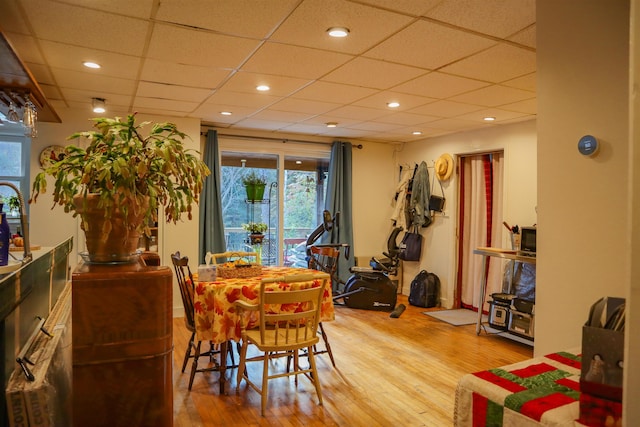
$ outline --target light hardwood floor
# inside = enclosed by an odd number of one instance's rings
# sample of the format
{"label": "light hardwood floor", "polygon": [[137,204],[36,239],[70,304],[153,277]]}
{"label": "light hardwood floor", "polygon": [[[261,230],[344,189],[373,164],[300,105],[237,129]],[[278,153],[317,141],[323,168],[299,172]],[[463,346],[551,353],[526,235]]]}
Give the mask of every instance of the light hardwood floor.
{"label": "light hardwood floor", "polygon": [[[398,303],[403,303],[408,307],[399,319],[390,318],[389,313],[336,306],[336,321],[324,323],[338,368],[333,368],[327,355],[317,356],[324,403],[319,407],[314,389],[306,378],[300,378],[296,387],[293,378],[281,378],[270,382],[268,407],[264,418],[260,416],[260,396],[242,382],[238,396],[235,388],[236,369],[227,370],[228,383],[225,396],[219,394],[218,372],[197,374],[191,391],[187,391],[188,371],[181,375],[180,370],[188,335],[182,319],[174,319],[174,427],[221,426],[452,426],[456,384],[464,374],[518,362],[533,357],[532,347],[501,337],[475,333],[475,325],[453,326],[421,313],[438,309],[425,309],[408,305],[406,296],[399,296]],[[260,364],[250,364],[250,375],[257,379],[261,376]]]}

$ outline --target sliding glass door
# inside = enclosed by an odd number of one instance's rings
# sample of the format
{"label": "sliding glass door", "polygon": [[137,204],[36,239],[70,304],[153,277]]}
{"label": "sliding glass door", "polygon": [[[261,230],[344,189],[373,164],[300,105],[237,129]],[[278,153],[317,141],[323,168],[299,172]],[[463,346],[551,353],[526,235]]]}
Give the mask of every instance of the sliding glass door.
{"label": "sliding glass door", "polygon": [[[325,195],[325,182],[328,165],[329,153],[319,156],[302,156],[283,153],[253,153],[222,150],[221,157],[223,218],[225,230],[225,240],[228,251],[260,251],[263,265],[285,265],[306,266],[304,246],[308,236],[318,225],[321,221]],[[251,172],[267,181],[262,199],[252,200],[248,196],[242,181]],[[246,229],[248,223],[261,223],[267,226],[259,243]]]}

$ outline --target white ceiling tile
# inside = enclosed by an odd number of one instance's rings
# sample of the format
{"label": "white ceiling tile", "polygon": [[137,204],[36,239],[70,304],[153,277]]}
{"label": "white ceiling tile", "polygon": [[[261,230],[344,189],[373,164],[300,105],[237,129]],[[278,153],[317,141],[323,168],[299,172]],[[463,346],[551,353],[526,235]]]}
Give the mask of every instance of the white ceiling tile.
{"label": "white ceiling tile", "polygon": [[315,81],[292,95],[293,98],[324,101],[343,104],[348,104],[360,99],[376,93],[375,89],[361,87],[357,86],[319,81]]}
{"label": "white ceiling tile", "polygon": [[288,132],[304,134],[319,135],[326,131],[326,126],[320,125],[309,124],[301,123],[295,123],[297,124],[290,125],[281,129],[282,130]]}
{"label": "white ceiling tile", "polygon": [[268,42],[261,46],[259,50],[243,65],[242,70],[251,72],[294,77],[306,79],[314,80],[350,60],[352,56],[340,53],[336,53],[327,51]]}
{"label": "white ceiling tile", "polygon": [[135,89],[135,80],[132,80],[103,76],[90,73],[73,71],[54,68],[52,72],[57,84],[63,89],[70,88],[82,90],[95,91],[97,96],[101,93],[111,93],[125,95],[132,95]]}
{"label": "white ceiling tile", "polygon": [[273,110],[266,109],[259,112],[252,116],[252,118],[263,120],[285,121],[292,122],[302,122],[314,116],[308,113],[293,112],[289,112]]}
{"label": "white ceiling tile", "polygon": [[180,101],[191,101],[199,104],[212,94],[212,90],[197,88],[192,88],[178,85],[158,83],[141,82],[139,83],[136,95],[138,97],[168,99],[172,99]]}
{"label": "white ceiling tile", "polygon": [[40,86],[47,85],[55,85],[55,82],[51,72],[50,68],[42,64],[26,63],[26,65],[39,83]]}
{"label": "white ceiling tile", "polygon": [[535,0],[448,0],[442,2],[428,12],[426,16],[461,27],[467,28],[480,33],[492,35],[497,37],[504,38],[534,23],[536,18]]}
{"label": "white ceiling tile", "polygon": [[498,124],[504,121],[528,115],[525,113],[521,113],[513,111],[508,111],[501,109],[491,108],[493,109],[486,109],[463,115],[456,117],[459,119],[470,120],[479,123],[487,123],[484,119],[486,117],[494,117],[495,121],[488,123],[490,124]]}
{"label": "white ceiling tile", "polygon": [[325,76],[321,80],[326,81],[361,86],[383,90],[407,81],[425,73],[422,69],[403,65],[393,64],[388,62],[360,57],[346,64]]}
{"label": "white ceiling tile", "polygon": [[526,28],[510,37],[507,39],[509,40],[522,45],[534,48],[536,47],[536,25],[531,25],[530,27]]}
{"label": "white ceiling tile", "polygon": [[182,64],[220,68],[237,68],[259,45],[258,41],[215,34],[210,32],[191,30],[170,25],[156,24],[149,44],[148,57],[159,60],[176,62]]}
{"label": "white ceiling tile", "polygon": [[337,123],[337,127],[342,128],[351,126],[361,122],[363,120],[349,119],[342,117],[334,116],[330,114],[324,114],[315,116],[304,121],[304,124],[310,124],[322,126],[326,126],[326,123],[332,122]]}
{"label": "white ceiling tile", "polygon": [[394,130],[404,127],[401,125],[388,123],[384,123],[376,120],[377,121],[367,121],[348,126],[350,130],[351,129],[365,130],[373,132],[381,132]]}
{"label": "white ceiling tile", "polygon": [[[215,104],[210,104],[206,103],[199,106],[194,112],[206,122],[235,123],[260,111],[260,107],[252,107],[254,108]],[[231,116],[227,116],[219,114],[223,111],[233,112]]]}
{"label": "white ceiling tile", "polygon": [[534,98],[509,104],[500,105],[500,109],[503,110],[512,111],[524,113],[528,114],[533,115],[537,114],[537,100]]}
{"label": "white ceiling tile", "polygon": [[129,0],[90,0],[89,2],[86,0],[65,0],[65,2],[71,4],[84,8],[91,7],[89,8],[113,13],[115,10],[119,14],[127,16],[147,19],[150,17],[154,2],[154,0],[137,0],[133,1]]}
{"label": "white ceiling tile", "polygon": [[157,98],[151,98],[136,96],[134,102],[133,107],[141,112],[147,112],[144,108],[177,112],[189,112],[194,110],[198,105],[198,103],[192,102],[174,100]]}
{"label": "white ceiling tile", "polygon": [[212,30],[219,33],[260,39],[265,37],[276,28],[283,16],[287,16],[296,6],[298,0],[261,1],[249,0],[217,0],[213,1],[193,0],[161,0],[156,17],[156,20],[182,24],[186,26]]}
{"label": "white ceiling tile", "polygon": [[281,129],[291,124],[285,121],[279,122],[271,120],[260,120],[253,118],[247,118],[236,123],[235,127],[239,127],[251,129],[276,130]]}
{"label": "white ceiling tile", "polygon": [[434,70],[475,53],[496,44],[494,40],[485,38],[436,23],[424,21],[417,21],[366,53],[365,56]]}
{"label": "white ceiling tile", "polygon": [[301,112],[313,114],[322,114],[340,107],[340,104],[319,101],[315,101],[291,98],[286,98],[271,106],[270,109],[281,111],[297,112]]}
{"label": "white ceiling tile", "polygon": [[[374,108],[385,109],[388,113],[396,111],[404,111],[435,101],[435,99],[403,93],[388,91],[380,91],[380,92],[355,102],[352,105]],[[395,108],[391,108],[386,105],[390,102],[399,102],[400,106]]]}
{"label": "white ceiling tile", "polygon": [[257,85],[267,85],[271,88],[267,93],[273,96],[286,96],[310,84],[310,80],[279,76],[246,72],[241,71],[234,74],[229,80],[224,83],[223,89],[236,92],[255,93]]}
{"label": "white ceiling tile", "polygon": [[441,100],[418,107],[410,111],[411,113],[439,117],[439,118],[446,117],[453,117],[482,109],[482,106],[468,104],[445,100]]}
{"label": "white ceiling tile", "polygon": [[9,33],[5,36],[11,45],[19,54],[20,58],[23,62],[45,64],[45,60],[38,46],[36,38],[34,37],[17,33]]}
{"label": "white ceiling tile", "polygon": [[487,106],[498,106],[536,97],[534,93],[514,88],[498,85],[494,85],[488,87],[482,88],[478,90],[470,92],[451,98],[452,101],[456,101],[466,103]]}
{"label": "white ceiling tile", "polygon": [[463,120],[455,118],[449,118],[445,119],[442,119],[428,123],[429,127],[436,129],[448,130],[453,129],[465,130],[470,129],[476,128],[478,127],[476,123],[472,121],[467,120]]}
{"label": "white ceiling tile", "polygon": [[152,59],[145,59],[140,77],[142,81],[173,84],[194,87],[212,89],[218,87],[223,80],[228,77],[231,72],[229,69],[206,67],[182,64],[174,62],[161,61]]}
{"label": "white ceiling tile", "polygon": [[437,116],[431,116],[423,114],[416,114],[405,112],[398,112],[387,115],[381,117],[376,120],[386,123],[392,123],[401,125],[405,126],[416,125],[435,120],[441,118]]}
{"label": "white ceiling tile", "polygon": [[[362,53],[410,23],[413,18],[402,15],[343,0],[305,0],[283,23],[273,35],[271,40],[294,45],[303,46],[354,54]],[[344,38],[331,38],[326,31],[332,27],[347,27],[350,31],[349,36]]]}
{"label": "white ceiling tile", "polygon": [[257,93],[253,94],[221,90],[215,92],[207,101],[208,104],[213,104],[246,107],[254,107],[258,108],[265,107],[279,100],[281,97],[272,96],[262,93]]}
{"label": "white ceiling tile", "polygon": [[332,110],[330,114],[337,117],[342,117],[354,119],[359,120],[374,120],[387,114],[388,114],[388,111],[357,106],[349,105]]}
{"label": "white ceiling tile", "polygon": [[537,82],[535,72],[527,75],[503,82],[501,83],[502,85],[516,88],[526,90],[533,92],[536,92]]}
{"label": "white ceiling tile", "polygon": [[360,3],[368,4],[383,9],[395,11],[413,16],[420,16],[425,14],[429,10],[442,1],[443,0],[422,0],[418,1],[414,0],[359,0]]}
{"label": "white ceiling tile", "polygon": [[469,57],[441,69],[441,71],[453,74],[486,81],[497,83],[531,73],[536,71],[536,53],[530,50],[516,47],[503,43],[501,43],[485,51]]}
{"label": "white ceiling tile", "polygon": [[114,14],[58,2],[39,0],[26,0],[24,7],[28,9],[30,25],[34,28],[35,35],[46,40],[75,45],[80,44],[88,48],[103,50],[132,55],[142,55],[148,30],[150,25],[148,21],[124,16],[120,13]]}
{"label": "white ceiling tile", "polygon": [[490,83],[480,81],[457,76],[450,75],[438,72],[432,72],[430,73],[394,87],[393,86],[392,91],[419,95],[434,98],[448,98],[463,93],[483,87],[488,86]]}

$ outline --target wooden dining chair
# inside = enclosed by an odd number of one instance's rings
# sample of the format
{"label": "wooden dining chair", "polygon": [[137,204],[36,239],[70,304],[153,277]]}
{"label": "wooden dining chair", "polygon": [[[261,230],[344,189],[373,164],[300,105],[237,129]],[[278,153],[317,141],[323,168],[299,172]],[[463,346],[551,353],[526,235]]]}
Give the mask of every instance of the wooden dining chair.
{"label": "wooden dining chair", "polygon": [[221,253],[215,253],[207,252],[207,259],[210,255],[213,264],[217,264],[227,262],[231,260],[238,259],[244,259],[255,262],[257,264],[261,264],[260,254],[257,252],[228,251]]}
{"label": "wooden dining chair", "polygon": [[[246,330],[244,323],[241,331],[242,343],[237,380],[236,392],[238,395],[243,378],[250,387],[261,394],[261,413],[264,417],[268,396],[268,380],[294,375],[297,384],[298,375],[304,375],[314,384],[320,405],[322,405],[322,392],[312,348],[319,340],[317,332],[324,289],[329,281],[329,276],[323,273],[292,275],[261,279],[259,303],[254,305],[241,300],[235,302],[239,310],[257,311],[259,315],[259,328]],[[266,286],[270,283],[287,283],[308,282],[313,280],[319,282],[317,286],[305,289],[273,290],[266,291]],[[260,387],[249,379],[246,370],[246,362],[263,361],[262,383]],[[281,357],[292,357],[294,362],[292,371],[270,361]],[[303,370],[299,363],[299,351],[306,347],[309,357],[309,367]],[[254,345],[262,354],[247,359],[248,345]],[[284,306],[290,309],[285,311],[275,308]]]}
{"label": "wooden dining chair", "polygon": [[[309,258],[308,264],[309,268],[325,272],[330,275],[331,281],[330,285],[333,290],[333,281],[340,279],[336,279],[338,261],[340,256],[340,249],[336,247],[324,246],[310,246],[309,248],[311,255]],[[328,354],[333,367],[336,367],[335,361],[327,335],[321,322],[319,325],[319,333],[321,334],[325,348],[320,350],[317,346],[314,346],[314,352],[316,355],[323,354]]]}
{"label": "wooden dining chair", "polygon": [[[188,390],[191,390],[196,372],[201,372],[220,371],[219,363],[214,356],[221,352],[218,347],[211,342],[209,344],[209,350],[205,352],[201,352],[201,340],[196,341],[196,330],[194,316],[194,280],[189,265],[189,260],[187,256],[181,257],[180,252],[175,252],[171,257],[178,282],[184,308],[185,316],[185,325],[187,329],[191,334],[185,353],[181,372],[184,373],[189,359],[192,359],[192,364],[189,381]],[[209,362],[214,365],[203,368],[198,367],[199,358],[203,356],[209,356]],[[232,359],[232,366],[235,365],[232,346],[227,346]]]}

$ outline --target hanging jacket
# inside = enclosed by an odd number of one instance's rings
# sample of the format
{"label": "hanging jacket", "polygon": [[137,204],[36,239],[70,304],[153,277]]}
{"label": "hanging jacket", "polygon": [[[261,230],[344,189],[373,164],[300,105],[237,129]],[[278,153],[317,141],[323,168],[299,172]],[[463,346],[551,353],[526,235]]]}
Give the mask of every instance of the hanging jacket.
{"label": "hanging jacket", "polygon": [[429,209],[430,189],[430,182],[428,168],[426,162],[422,161],[419,166],[414,176],[413,181],[410,204],[410,209],[413,214],[412,225],[426,227],[430,225],[432,221],[431,213]]}
{"label": "hanging jacket", "polygon": [[402,169],[401,177],[396,189],[395,195],[391,205],[395,207],[391,217],[392,221],[394,221],[396,227],[402,227],[405,231],[408,227],[407,218],[407,212],[409,208],[407,197],[410,182],[413,176],[414,169],[408,167]]}

